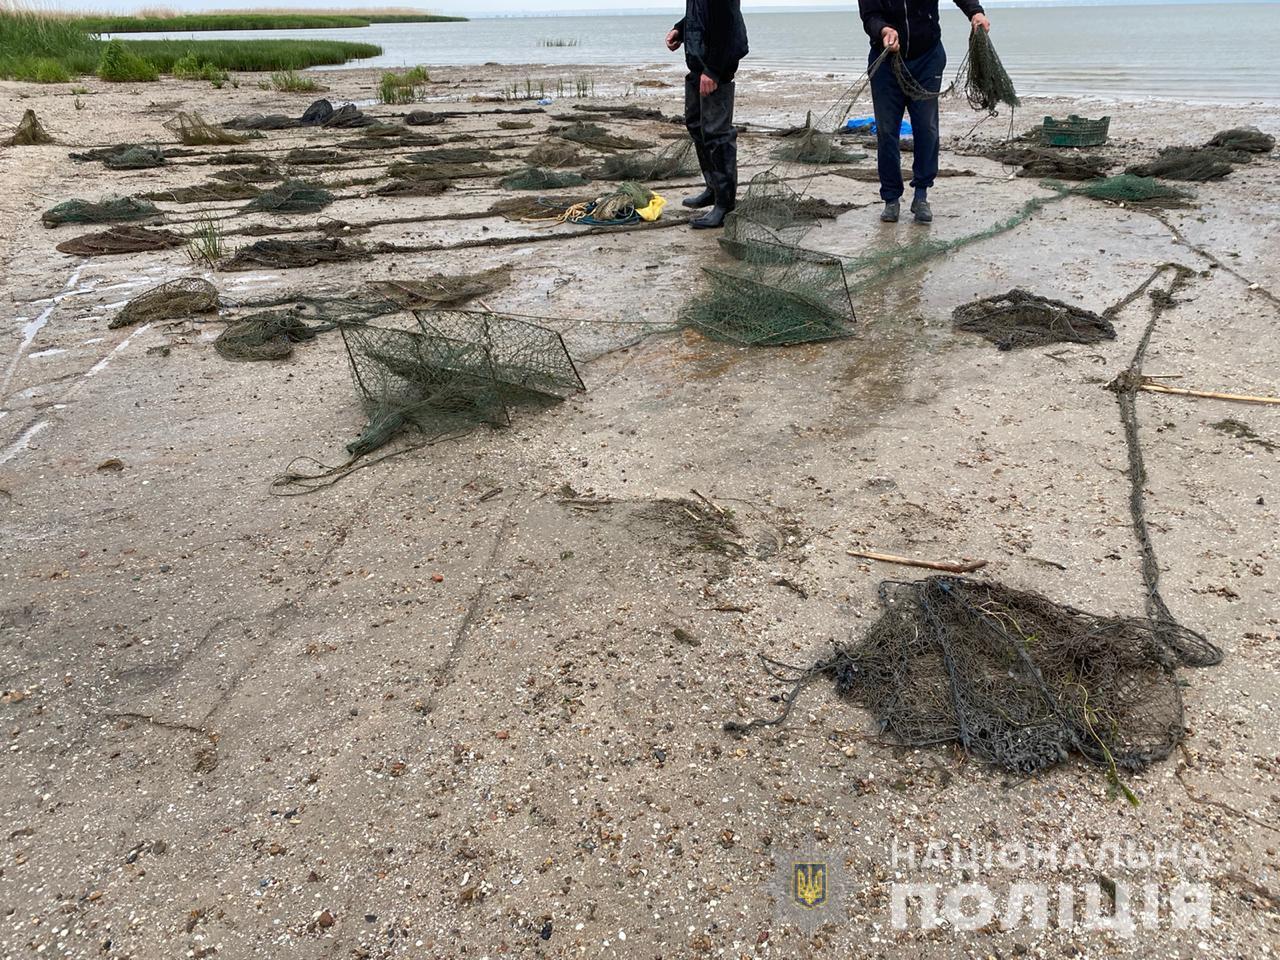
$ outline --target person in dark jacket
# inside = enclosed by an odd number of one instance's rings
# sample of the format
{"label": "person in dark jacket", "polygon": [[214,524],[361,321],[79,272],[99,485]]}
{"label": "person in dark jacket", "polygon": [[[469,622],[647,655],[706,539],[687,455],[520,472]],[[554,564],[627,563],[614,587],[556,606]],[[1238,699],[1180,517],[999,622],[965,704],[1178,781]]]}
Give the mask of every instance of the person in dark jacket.
{"label": "person in dark jacket", "polygon": [[[913,100],[904,92],[888,59],[872,75],[871,84],[877,134],[878,171],[884,208],[879,218],[885,222],[897,222],[904,186],[901,172],[900,133],[904,110],[910,115],[914,144],[911,185],[915,191],[910,209],[917,223],[930,223],[933,215],[926,194],[936,178],[939,161],[939,112],[937,98]],[[859,12],[871,45],[869,64],[874,62],[884,50],[901,57],[902,66],[919,85],[933,93],[939,93],[947,58],[941,40],[938,0],[859,0]],[[979,0],[953,0],[970,21],[973,29],[989,30],[990,25]]]}
{"label": "person in dark jacket", "polygon": [[689,208],[713,208],[690,223],[696,229],[722,227],[726,214],[735,207],[737,183],[736,129],[733,125],[734,79],[739,63],[748,53],[747,35],[739,0],[686,0],[686,15],[666,35],[666,46],[673,52],[683,44],[688,71],[685,83],[685,124],[693,141],[706,186],[703,191],[682,201]]}

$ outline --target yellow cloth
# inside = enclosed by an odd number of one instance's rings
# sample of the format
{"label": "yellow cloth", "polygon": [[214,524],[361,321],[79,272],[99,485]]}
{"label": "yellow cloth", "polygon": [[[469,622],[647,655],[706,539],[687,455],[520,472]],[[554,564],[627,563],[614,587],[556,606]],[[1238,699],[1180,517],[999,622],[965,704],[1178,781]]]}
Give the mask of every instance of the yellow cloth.
{"label": "yellow cloth", "polygon": [[654,193],[650,201],[645,207],[636,209],[636,212],[642,220],[649,222],[657,221],[660,218],[661,212],[667,201],[662,197]]}

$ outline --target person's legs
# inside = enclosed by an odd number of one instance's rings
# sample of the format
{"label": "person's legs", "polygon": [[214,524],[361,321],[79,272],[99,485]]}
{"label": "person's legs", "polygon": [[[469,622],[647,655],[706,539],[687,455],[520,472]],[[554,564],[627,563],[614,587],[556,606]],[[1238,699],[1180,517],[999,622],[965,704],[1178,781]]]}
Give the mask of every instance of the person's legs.
{"label": "person's legs", "polygon": [[[887,204],[896,201],[902,196],[904,188],[901,172],[900,129],[907,101],[894,75],[890,65],[886,60],[871,77],[871,87],[877,134],[877,165],[880,184],[880,196]],[[871,63],[876,58],[873,52]]]}
{"label": "person's legs", "polygon": [[710,205],[714,199],[710,176],[711,165],[706,146],[703,131],[702,105],[699,88],[701,70],[690,67],[685,79],[685,94],[684,117],[686,128],[694,145],[700,168],[707,186],[701,193],[684,198],[683,205],[696,208]]}
{"label": "person's legs", "polygon": [[710,172],[709,184],[715,193],[716,205],[728,211],[734,208],[736,200],[737,174],[736,129],[733,124],[735,84],[730,81],[718,85],[716,90],[709,95],[701,98],[702,134],[709,162]]}
{"label": "person's legs", "polygon": [[[940,137],[938,99],[911,100],[907,108],[911,120],[914,144],[911,185],[914,189],[913,212],[918,212],[917,205],[926,202],[927,192],[934,184],[939,168]],[[946,53],[940,41],[931,51],[906,63],[906,67],[919,84],[932,93],[940,91],[946,63]],[[916,217],[926,223],[932,218],[926,207],[924,218]]]}

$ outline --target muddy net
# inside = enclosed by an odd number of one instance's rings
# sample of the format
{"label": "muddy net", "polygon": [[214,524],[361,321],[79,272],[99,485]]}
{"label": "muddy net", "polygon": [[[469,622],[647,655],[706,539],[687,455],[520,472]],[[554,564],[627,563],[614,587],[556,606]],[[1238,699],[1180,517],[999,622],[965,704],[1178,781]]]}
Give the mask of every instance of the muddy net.
{"label": "muddy net", "polygon": [[1201,635],[1181,626],[1171,639],[1165,626],[1148,619],[1093,614],[1000,584],[947,576],[937,576],[914,582],[884,582],[879,589],[883,612],[862,640],[837,646],[832,656],[803,672],[769,661],[773,676],[796,681],[781,717],[771,720],[726,724],[726,729],[741,732],[783,721],[803,686],[818,676],[831,676],[839,694],[871,712],[885,735],[903,745],[919,747],[955,743],[972,756],[1019,774],[1034,774],[1077,756],[1107,769],[1113,784],[1122,789],[1118,771],[1135,771],[1168,756],[1184,735],[1182,693],[1176,667],[1214,665],[1222,653]]}
{"label": "muddy net", "polygon": [[585,185],[589,181],[583,175],[569,171],[560,171],[534,167],[528,167],[508,175],[501,180],[500,184],[504,189],[515,190],[556,190],[568,187]]}
{"label": "muddy net", "polygon": [[446,192],[453,184],[448,180],[426,180],[418,181],[398,178],[380,185],[373,190],[374,195],[385,197],[434,197]]}
{"label": "muddy net", "polygon": [[797,129],[785,131],[783,135],[784,142],[773,152],[776,160],[813,165],[820,165],[855,162],[868,157],[865,153],[849,151],[840,146],[833,131],[816,127],[811,112],[806,115],[805,125]]}
{"label": "muddy net", "polygon": [[1007,166],[1020,166],[1017,176],[1022,177],[1051,178],[1056,180],[1079,181],[1092,180],[1104,176],[1114,163],[1106,158],[1096,154],[1083,154],[1033,147],[1011,148],[999,146],[985,155]]}
{"label": "muddy net", "polygon": [[123,226],[97,233],[87,234],[61,242],[55,247],[59,252],[79,256],[117,255],[142,252],[151,252],[183,246],[188,242],[185,238],[171,231]]}
{"label": "muddy net", "polygon": [[179,112],[176,116],[164,124],[165,128],[176,135],[182,144],[189,146],[235,145],[245,144],[250,139],[248,135],[229,132],[221,127],[207,121],[197,112]]}
{"label": "muddy net", "polygon": [[110,170],[133,170],[154,168],[164,165],[167,161],[165,150],[157,145],[122,144],[114,146],[93,149],[86,151],[69,153],[70,158],[80,162],[100,162]]}
{"label": "muddy net", "polygon": [[507,426],[512,408],[550,406],[585,388],[559,334],[544,326],[501,314],[464,311],[416,311],[417,327],[412,329],[347,324],[340,328],[347,348],[355,383],[370,420],[363,433],[346,448],[354,458],[378,449],[403,430],[414,429],[435,437],[484,425]]}
{"label": "muddy net", "polygon": [[982,336],[1003,351],[1062,342],[1089,344],[1116,338],[1115,328],[1109,320],[1093,312],[1059,301],[1017,289],[1001,295],[985,298],[955,307],[953,321],[956,329]]}
{"label": "muddy net", "polygon": [[1090,181],[1073,188],[1071,193],[1099,200],[1148,206],[1186,206],[1192,197],[1188,192],[1161,182],[1153,178],[1136,176],[1132,174],[1122,174]]}
{"label": "muddy net", "polygon": [[1275,148],[1276,140],[1274,136],[1264,133],[1255,127],[1243,127],[1220,131],[1209,140],[1207,146],[1222,148],[1227,150],[1257,154],[1268,154]]}
{"label": "muddy net", "polygon": [[81,199],[72,199],[58,204],[42,213],[41,220],[48,227],[77,223],[101,223],[124,222],[161,217],[161,211],[151,202],[132,197],[117,197],[95,202]]}
{"label": "muddy net", "polygon": [[214,350],[226,360],[242,362],[286,359],[293,353],[294,345],[314,339],[321,333],[334,329],[335,323],[310,325],[295,312],[288,310],[273,310],[253,314],[230,323],[214,341]]}
{"label": "muddy net", "polygon": [[357,244],[349,244],[339,238],[323,238],[311,240],[292,240],[264,239],[239,248],[228,258],[218,264],[218,270],[230,272],[254,270],[263,268],[278,269],[306,268],[323,264],[362,261],[370,258],[370,251]]}
{"label": "muddy net", "polygon": [[230,181],[214,181],[208,183],[160,190],[138,195],[143,199],[147,200],[180,204],[234,201],[256,198],[262,193],[261,189],[249,183]]}
{"label": "muddy net", "polygon": [[583,152],[571,143],[555,140],[549,140],[538,144],[530,150],[525,159],[531,166],[559,168],[581,165],[586,162]]}
{"label": "muddy net", "polygon": [[1169,147],[1161,150],[1155,159],[1146,163],[1130,166],[1126,172],[1138,176],[1194,182],[1203,182],[1227,177],[1235,169],[1231,162],[1235,155],[1217,147]]}
{"label": "muddy net", "polygon": [[553,135],[565,140],[585,146],[603,150],[621,150],[650,149],[654,147],[654,143],[635,140],[627,137],[611,134],[601,125],[588,121],[574,121],[563,125],[553,126],[548,131]]}
{"label": "muddy net", "polygon": [[109,328],[114,329],[134,325],[181,319],[195,315],[217,311],[220,302],[217,290],[210,282],[201,278],[189,277],[166,282],[145,292],[127,303],[109,323]]}
{"label": "muddy net", "polygon": [[243,208],[243,212],[304,213],[313,213],[324,209],[336,199],[333,193],[319,185],[298,181],[287,181],[279,185],[263,191],[255,197]]}
{"label": "muddy net", "polygon": [[46,145],[55,143],[54,139],[45,129],[32,109],[26,109],[13,134],[3,142],[8,146],[27,146]]}
{"label": "muddy net", "polygon": [[383,297],[403,307],[454,307],[479,297],[486,296],[507,286],[511,279],[511,267],[503,266],[475,273],[450,275],[436,274],[412,280],[383,280],[370,283],[369,287]]}
{"label": "muddy net", "polygon": [[613,181],[651,181],[668,179],[696,174],[699,170],[692,140],[682,137],[660,150],[648,150],[606,155],[599,167],[591,171],[591,178]]}

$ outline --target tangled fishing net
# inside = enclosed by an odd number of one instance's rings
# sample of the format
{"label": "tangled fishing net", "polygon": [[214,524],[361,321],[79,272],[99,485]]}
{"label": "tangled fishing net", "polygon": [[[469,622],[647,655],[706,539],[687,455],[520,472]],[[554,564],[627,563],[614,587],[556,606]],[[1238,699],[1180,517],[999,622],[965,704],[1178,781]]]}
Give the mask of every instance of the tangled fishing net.
{"label": "tangled fishing net", "polygon": [[1155,159],[1147,163],[1130,166],[1126,172],[1138,176],[1159,178],[1193,182],[1202,182],[1222,178],[1233,172],[1230,156],[1217,147],[1169,147],[1161,150]]}
{"label": "tangled fishing net", "polygon": [[613,181],[654,181],[695,174],[699,170],[692,141],[687,138],[682,138],[657,151],[638,151],[626,153],[611,154],[604,157],[601,166],[591,171],[592,178]]}
{"label": "tangled fishing net", "polygon": [[267,163],[256,166],[248,167],[237,166],[230,169],[216,171],[210,174],[211,178],[231,183],[254,184],[279,182],[285,178],[272,164]]}
{"label": "tangled fishing net", "polygon": [[1275,137],[1262,132],[1255,127],[1243,127],[1220,131],[1209,140],[1207,146],[1226,149],[1232,151],[1259,154],[1271,153],[1276,143]]}
{"label": "tangled fishing net", "polygon": [[24,146],[47,145],[55,142],[54,138],[46,131],[32,109],[26,109],[14,132],[4,143],[8,146]]}
{"label": "tangled fishing net", "polygon": [[[586,226],[619,226],[657,218],[665,201],[659,201],[653,206],[657,196],[641,184],[628,182],[620,184],[608,194],[585,200],[556,203],[544,196],[529,204],[505,204],[498,210],[509,219],[517,219],[527,222],[547,221],[561,223],[571,223]],[[518,210],[521,215],[513,216]]]}
{"label": "tangled fishing net", "polygon": [[956,329],[980,335],[1002,350],[1039,346],[1059,342],[1087,344],[1113,339],[1116,335],[1114,327],[1109,320],[1090,311],[1019,289],[1014,289],[1005,294],[981,299],[956,307],[952,314]]}
{"label": "tangled fishing net", "polygon": [[850,163],[866,158],[866,153],[851,153],[837,146],[835,132],[817,129],[813,124],[812,112],[808,112],[804,127],[784,132],[784,143],[775,150],[774,157],[779,160],[814,165],[841,163]]}
{"label": "tangled fishing net", "polygon": [[585,388],[559,334],[543,326],[500,314],[459,311],[418,311],[416,330],[349,324],[341,328],[357,388],[370,419],[366,429],[347,449],[354,458],[372,452],[408,427],[436,436],[485,424],[506,426],[513,407],[549,405]]}
{"label": "tangled fishing net", "polygon": [[391,197],[432,197],[440,195],[449,189],[452,184],[447,180],[426,180],[420,181],[401,179],[394,179],[375,188],[373,192],[376,196]]}
{"label": "tangled fishing net", "polygon": [[358,161],[357,157],[339,151],[335,149],[319,148],[293,148],[285,156],[283,162],[287,165],[318,166],[339,165],[354,163]]}
{"label": "tangled fishing net", "polygon": [[231,133],[218,126],[208,123],[200,114],[193,112],[179,112],[175,117],[164,124],[165,128],[176,135],[183,144],[189,146],[230,145],[241,145],[248,142],[249,136]]}
{"label": "tangled fishing net", "polygon": [[1071,189],[1072,193],[1100,200],[1151,206],[1183,206],[1192,196],[1187,192],[1152,179],[1127,173],[1083,183]]}
{"label": "tangled fishing net", "polygon": [[414,163],[398,161],[387,167],[387,175],[394,179],[418,181],[467,179],[493,176],[496,171],[482,165],[474,164],[434,163]]}
{"label": "tangled fishing net", "polygon": [[528,167],[508,175],[499,182],[504,189],[519,190],[553,190],[567,187],[584,185],[588,182],[587,178],[575,172],[547,170],[535,167]]}
{"label": "tangled fishing net", "polygon": [[294,128],[300,125],[299,120],[280,114],[251,114],[230,119],[221,124],[221,128],[228,129],[254,131],[274,131]]}
{"label": "tangled fishing net", "polygon": [[[331,107],[329,113],[321,120],[316,120],[315,123],[326,128],[358,128],[376,126],[380,124],[378,120],[365,114],[353,104],[346,104],[336,110]],[[329,101],[319,101],[308,110],[315,108],[317,116],[323,113],[323,108],[319,104],[327,104]],[[306,124],[304,113],[304,124]]]}
{"label": "tangled fishing net", "polygon": [[588,121],[574,121],[564,125],[552,126],[549,132],[553,135],[571,142],[603,150],[627,150],[652,148],[654,144],[611,134],[602,126]]}
{"label": "tangled fishing net", "polygon": [[1181,685],[1174,669],[1179,665],[1206,666],[1220,661],[1220,651],[1198,634],[1183,627],[1173,644],[1151,619],[1092,614],[999,584],[937,575],[917,582],[885,582],[879,589],[884,612],[861,641],[837,647],[833,656],[801,674],[777,720],[725,725],[736,733],[784,720],[802,686],[821,674],[833,677],[838,693],[870,711],[890,738],[909,747],[958,743],[968,754],[1013,772],[1032,775],[1078,755],[1107,769],[1113,784],[1120,787],[1118,770],[1136,771],[1168,756],[1184,735]]}
{"label": "tangled fishing net", "polygon": [[549,140],[538,144],[524,157],[530,166],[548,167],[559,168],[579,165],[585,162],[582,151],[571,144],[556,140]]}
{"label": "tangled fishing net", "polygon": [[152,203],[132,197],[118,197],[96,202],[74,199],[60,203],[42,213],[41,220],[48,228],[70,223],[101,223],[124,222],[159,217],[162,213]]}
{"label": "tangled fishing net", "polygon": [[411,163],[434,164],[467,164],[493,162],[502,158],[491,149],[475,147],[441,147],[441,148],[410,154],[405,159]]}
{"label": "tangled fishing net", "polygon": [[169,230],[155,230],[139,227],[121,226],[99,233],[87,234],[61,242],[55,247],[59,252],[81,256],[114,255],[142,252],[150,252],[183,246],[188,241],[183,237]]}
{"label": "tangled fishing net", "polygon": [[114,329],[137,324],[179,319],[198,314],[216,311],[220,305],[218,293],[213,284],[201,278],[189,277],[160,284],[128,302],[109,323],[109,328]]}
{"label": "tangled fishing net", "polygon": [[69,154],[70,158],[77,161],[101,161],[106,168],[113,170],[133,170],[154,168],[166,164],[166,154],[159,145],[145,146],[134,144],[122,144],[116,146],[97,148],[82,152]]}
{"label": "tangled fishing net", "polygon": [[321,186],[298,181],[288,181],[257,194],[243,209],[244,212],[303,213],[313,213],[324,209],[336,199],[333,194]]}
{"label": "tangled fishing net", "polygon": [[370,282],[369,287],[385,298],[407,308],[411,307],[436,308],[460,306],[475,298],[488,295],[508,285],[511,279],[511,267],[503,266],[475,273],[450,275],[436,274],[413,280],[385,280]]}
{"label": "tangled fishing net", "polygon": [[155,191],[139,195],[142,199],[180,204],[243,200],[258,197],[262,191],[251,183],[216,181],[215,182]]}
{"label": "tangled fishing net", "polygon": [[970,32],[967,60],[967,73],[963,85],[968,102],[972,109],[995,114],[1001,103],[1013,108],[1020,104],[1015,88],[991,42],[989,33],[986,29],[976,28]]}
{"label": "tangled fishing net", "polygon": [[1082,181],[1103,177],[1114,164],[1106,158],[1095,154],[1082,154],[1053,149],[1032,147],[1012,148],[998,146],[985,154],[989,158],[1010,166],[1020,166],[1018,177],[1046,177],[1059,180]]}
{"label": "tangled fishing net", "polygon": [[231,272],[252,270],[261,268],[284,269],[304,268],[326,263],[352,262],[370,259],[370,252],[363,247],[355,244],[348,244],[339,238],[326,238],[314,240],[284,240],[272,239],[260,240],[246,246],[238,248],[232,256],[218,264],[218,270]]}
{"label": "tangled fishing net", "polygon": [[228,360],[245,362],[286,359],[291,355],[295,344],[312,340],[320,333],[334,328],[334,324],[309,325],[293,312],[285,310],[256,313],[230,323],[214,341],[214,348],[219,355]]}
{"label": "tangled fishing net", "polygon": [[641,107],[637,104],[628,104],[620,106],[603,104],[574,104],[573,109],[580,112],[607,115],[613,118],[640,121],[652,121],[676,123],[684,123],[684,118],[680,116],[666,116],[658,109]]}

